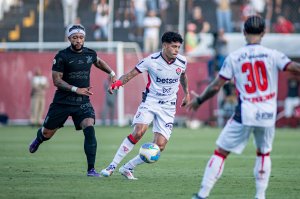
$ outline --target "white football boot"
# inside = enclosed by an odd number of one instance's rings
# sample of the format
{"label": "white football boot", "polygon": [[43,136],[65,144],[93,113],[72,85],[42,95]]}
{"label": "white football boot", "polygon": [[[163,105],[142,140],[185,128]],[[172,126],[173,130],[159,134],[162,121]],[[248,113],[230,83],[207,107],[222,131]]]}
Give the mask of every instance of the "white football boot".
{"label": "white football boot", "polygon": [[139,178],[135,178],[133,174],[133,169],[128,169],[124,167],[124,164],[123,166],[119,168],[119,172],[126,178],[129,180],[136,180]]}
{"label": "white football boot", "polygon": [[100,174],[105,177],[108,177],[112,175],[116,167],[113,165],[109,165],[109,166],[101,171]]}

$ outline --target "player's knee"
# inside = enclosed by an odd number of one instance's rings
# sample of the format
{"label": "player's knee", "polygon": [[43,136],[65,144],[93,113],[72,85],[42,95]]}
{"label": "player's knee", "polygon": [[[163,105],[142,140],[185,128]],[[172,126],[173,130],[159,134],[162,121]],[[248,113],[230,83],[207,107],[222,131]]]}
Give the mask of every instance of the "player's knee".
{"label": "player's knee", "polygon": [[93,126],[94,124],[94,119],[92,118],[88,118],[84,119],[81,123],[81,128],[84,129],[90,126]]}
{"label": "player's knee", "polygon": [[161,152],[164,151],[165,147],[165,144],[163,144],[157,143],[157,144],[159,147]]}
{"label": "player's knee", "polygon": [[53,130],[52,130],[44,128],[43,127],[42,134],[45,138],[49,139],[55,134],[56,130],[57,129]]}
{"label": "player's knee", "polygon": [[135,140],[140,140],[143,136],[147,129],[142,126],[137,125],[136,127],[135,125],[134,132],[133,131],[132,135]]}
{"label": "player's knee", "polygon": [[216,153],[225,158],[230,154],[230,152],[223,149],[219,147],[215,150],[215,155]]}

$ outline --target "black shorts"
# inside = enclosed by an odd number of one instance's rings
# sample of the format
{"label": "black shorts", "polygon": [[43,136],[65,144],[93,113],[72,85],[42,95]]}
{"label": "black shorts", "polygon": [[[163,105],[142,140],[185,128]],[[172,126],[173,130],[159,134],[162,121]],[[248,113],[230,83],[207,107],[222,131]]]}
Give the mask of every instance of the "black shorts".
{"label": "black shorts", "polygon": [[82,129],[80,125],[82,121],[86,118],[93,118],[95,124],[95,113],[91,103],[89,101],[88,103],[80,105],[71,105],[52,103],[51,104],[48,111],[47,115],[44,121],[43,126],[48,129],[52,130],[63,127],[64,124],[70,115],[71,116],[75,126],[76,130],[80,130]]}

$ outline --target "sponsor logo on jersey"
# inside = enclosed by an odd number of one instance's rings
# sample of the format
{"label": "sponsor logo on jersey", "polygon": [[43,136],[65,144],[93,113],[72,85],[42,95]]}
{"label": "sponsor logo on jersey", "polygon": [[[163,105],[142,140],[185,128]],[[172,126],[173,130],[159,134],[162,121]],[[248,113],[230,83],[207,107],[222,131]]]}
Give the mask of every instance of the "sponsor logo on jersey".
{"label": "sponsor logo on jersey", "polygon": [[176,71],[177,74],[180,75],[182,71],[180,68],[177,68]]}
{"label": "sponsor logo on jersey", "polygon": [[162,93],[158,93],[157,91],[156,95],[159,96],[167,96],[167,94]]}
{"label": "sponsor logo on jersey", "polygon": [[274,113],[272,112],[261,112],[263,113],[257,112],[256,115],[256,120],[260,121],[261,120],[269,120],[273,119]]}
{"label": "sponsor logo on jersey", "polygon": [[144,106],[140,106],[139,109],[148,109],[148,108]]}
{"label": "sponsor logo on jersey", "polygon": [[171,93],[169,92],[173,89],[171,88],[167,88],[163,87],[163,93]]}
{"label": "sponsor logo on jersey", "polygon": [[170,129],[171,131],[173,127],[173,123],[166,123],[165,126],[166,127]]}
{"label": "sponsor logo on jersey", "polygon": [[165,78],[161,78],[157,77],[156,80],[157,83],[167,84],[171,84],[179,82],[178,81],[178,79],[173,79]]}

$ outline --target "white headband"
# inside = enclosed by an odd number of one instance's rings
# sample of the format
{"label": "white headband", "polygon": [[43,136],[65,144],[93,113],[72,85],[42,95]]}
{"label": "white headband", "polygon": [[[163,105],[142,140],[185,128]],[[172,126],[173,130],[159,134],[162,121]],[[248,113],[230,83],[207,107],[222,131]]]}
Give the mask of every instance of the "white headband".
{"label": "white headband", "polygon": [[85,35],[84,36],[86,35],[84,27],[80,25],[70,25],[72,26],[68,26],[70,27],[68,28],[66,33],[67,37],[69,37],[73,34],[78,33]]}

